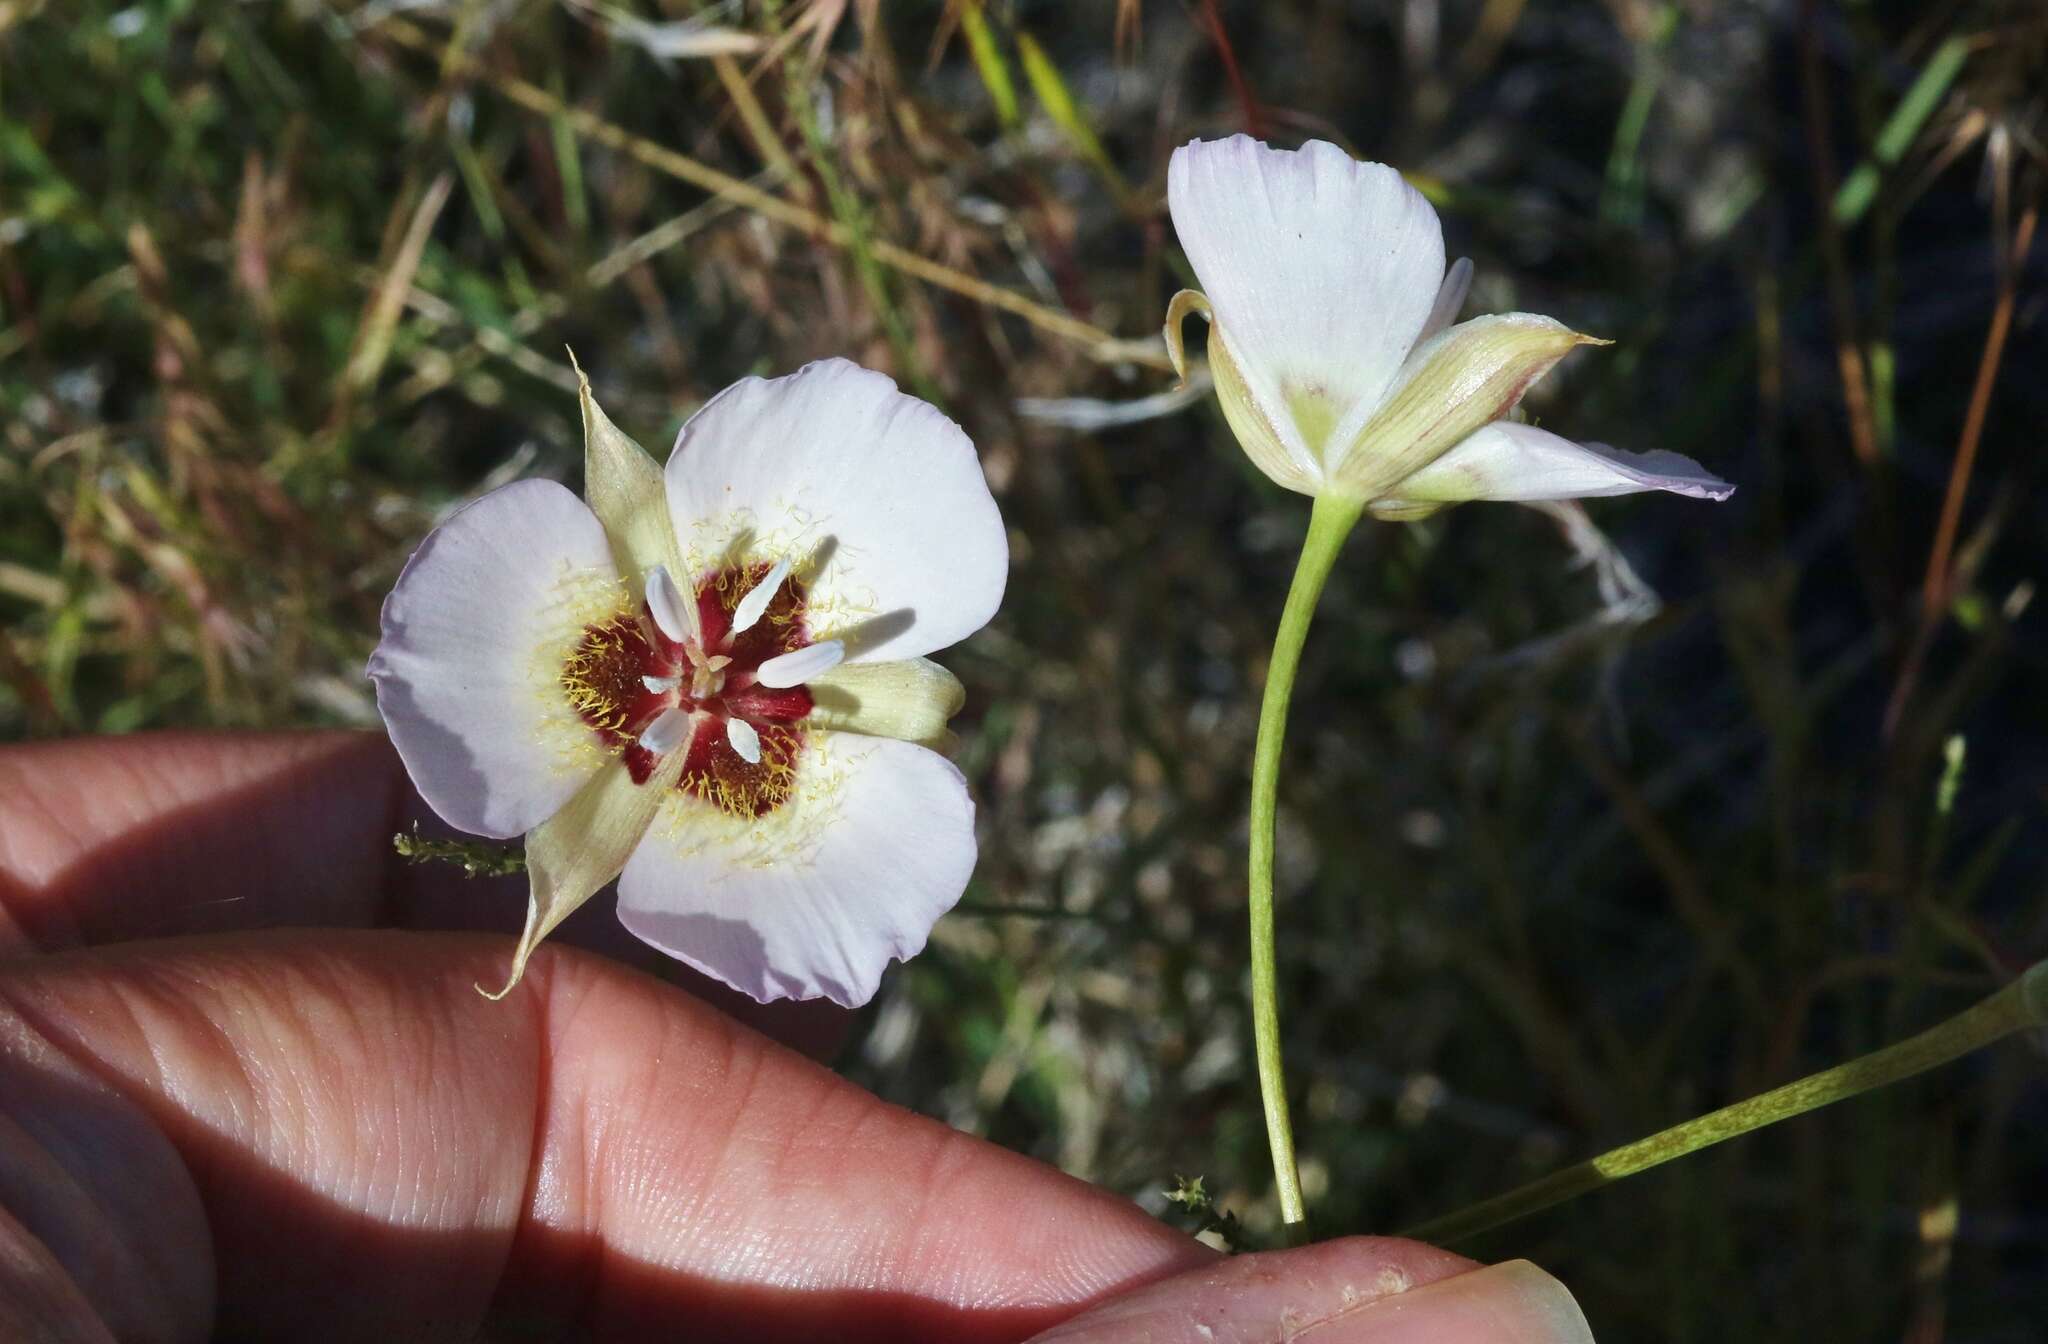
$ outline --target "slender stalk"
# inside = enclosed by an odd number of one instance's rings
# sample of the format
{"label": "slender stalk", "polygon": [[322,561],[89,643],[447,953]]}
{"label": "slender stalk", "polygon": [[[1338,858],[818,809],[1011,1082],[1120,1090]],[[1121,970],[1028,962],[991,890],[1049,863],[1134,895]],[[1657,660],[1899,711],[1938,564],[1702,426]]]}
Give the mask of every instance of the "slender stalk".
{"label": "slender stalk", "polygon": [[1679,1157],[1831,1103],[1898,1082],[1958,1058],[2018,1030],[2048,1024],[2048,961],[2043,961],[1984,1000],[1931,1029],[1857,1059],[1693,1119],[1497,1196],[1407,1230],[1402,1235],[1439,1243],[1458,1242]]}
{"label": "slender stalk", "polygon": [[1363,511],[1363,502],[1320,496],[1315,500],[1308,531],[1283,610],[1267,672],[1253,763],[1250,821],[1249,898],[1253,1025],[1261,1093],[1282,1216],[1290,1240],[1300,1240],[1306,1232],[1306,1218],[1294,1150],[1281,1050],[1274,934],[1274,854],[1277,793],[1287,714],[1303,645],[1320,594],[1344,542]]}

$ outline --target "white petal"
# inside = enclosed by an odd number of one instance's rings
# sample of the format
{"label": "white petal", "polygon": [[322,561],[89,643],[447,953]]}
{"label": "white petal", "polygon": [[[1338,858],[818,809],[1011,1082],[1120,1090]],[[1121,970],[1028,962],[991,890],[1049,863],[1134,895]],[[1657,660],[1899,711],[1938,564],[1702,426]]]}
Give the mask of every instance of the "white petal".
{"label": "white petal", "polygon": [[735,559],[795,556],[796,572],[809,587],[807,617],[814,635],[844,639],[850,658],[884,660],[915,656],[957,642],[987,623],[1000,601],[1007,575],[1007,538],[970,440],[934,407],[898,391],[889,378],[837,359],[814,363],[783,379],[744,379],[717,396],[683,427],[666,470],[667,493],[687,563],[694,574]]}
{"label": "white petal", "polygon": [[555,482],[532,480],[510,484],[460,509],[425,539],[408,562],[382,609],[382,640],[367,667],[387,729],[421,795],[440,816],[463,831],[497,837],[519,835],[546,820],[572,796],[590,772],[564,761],[563,742],[586,736],[553,679],[584,625],[574,616],[575,593],[617,586],[607,535],[594,514],[570,491]]}
{"label": "white petal", "polygon": [[1465,303],[1472,282],[1474,267],[1470,258],[1460,257],[1447,271],[1429,316],[1416,340],[1417,346],[1454,324]]}
{"label": "white petal", "polygon": [[785,556],[778,560],[760,582],[745,595],[735,607],[730,628],[731,633],[738,634],[751,629],[765,613],[777,591],[787,577],[791,567],[791,560]]}
{"label": "white petal", "polygon": [[962,775],[941,756],[895,740],[827,733],[810,735],[799,761],[798,791],[787,803],[759,820],[736,820],[685,795],[674,794],[628,862],[620,882],[620,918],[634,935],[763,1002],[776,999],[825,997],[850,1007],[872,998],[886,964],[920,951],[937,919],[957,901],[975,864],[973,809]]}
{"label": "white petal", "polygon": [[840,640],[826,640],[768,659],[759,666],[757,678],[761,685],[777,689],[803,685],[813,677],[827,672],[838,666],[845,659],[845,647]]}
{"label": "white petal", "polygon": [[733,717],[727,719],[727,732],[728,742],[739,757],[749,764],[759,764],[761,757],[760,739],[757,730],[744,719]]}
{"label": "white petal", "polygon": [[1580,444],[1527,424],[1504,421],[1485,426],[1388,492],[1389,501],[1446,502],[1471,500],[1532,501],[1604,496],[1661,490],[1698,498],[1725,500],[1735,489],[1683,454],[1661,450],[1635,454],[1600,444]]}
{"label": "white petal", "polygon": [[1360,423],[1383,401],[1431,312],[1445,274],[1441,229],[1431,206],[1389,166],[1359,162],[1329,143],[1311,142],[1298,151],[1276,150],[1244,136],[1225,140],[1192,143],[1174,151],[1169,167],[1168,200],[1175,228],[1241,376],[1266,417],[1310,464],[1323,461],[1322,448],[1336,425]]}

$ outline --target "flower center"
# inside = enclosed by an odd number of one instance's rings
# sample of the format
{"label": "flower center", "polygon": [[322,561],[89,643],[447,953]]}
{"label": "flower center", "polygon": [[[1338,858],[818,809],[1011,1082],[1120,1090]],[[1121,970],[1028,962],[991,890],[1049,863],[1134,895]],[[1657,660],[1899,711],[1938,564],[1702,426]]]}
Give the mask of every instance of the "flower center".
{"label": "flower center", "polygon": [[[573,708],[623,762],[636,783],[646,783],[662,757],[675,750],[685,753],[677,788],[738,817],[760,817],[790,798],[804,741],[801,722],[813,709],[812,695],[802,682],[837,663],[840,645],[812,641],[805,623],[806,587],[784,563],[728,566],[706,573],[686,599],[661,568],[648,572],[643,608],[589,625],[565,661],[559,681]],[[695,628],[691,628],[686,602],[694,604]]]}

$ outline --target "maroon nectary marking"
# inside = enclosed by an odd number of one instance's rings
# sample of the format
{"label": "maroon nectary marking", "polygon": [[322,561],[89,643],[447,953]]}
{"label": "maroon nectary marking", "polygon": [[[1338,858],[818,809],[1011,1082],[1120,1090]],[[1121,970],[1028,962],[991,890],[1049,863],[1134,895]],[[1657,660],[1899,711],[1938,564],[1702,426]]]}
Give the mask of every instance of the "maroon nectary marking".
{"label": "maroon nectary marking", "polygon": [[645,784],[653,774],[657,761],[653,753],[636,742],[629,742],[620,754],[622,762],[626,767],[634,784],[639,785]]}
{"label": "maroon nectary marking", "polygon": [[749,764],[733,750],[721,724],[706,721],[692,738],[677,787],[686,793],[705,800],[734,815],[763,816],[788,799],[794,788],[797,762],[805,743],[798,728],[775,723],[757,724],[761,760]]}
{"label": "maroon nectary marking", "polygon": [[[618,754],[636,785],[648,781],[658,758],[637,740],[653,721],[671,706],[697,716],[676,788],[736,815],[762,816],[789,798],[805,740],[800,724],[814,706],[806,687],[770,688],[757,683],[760,664],[811,643],[805,620],[805,588],[795,578],[785,578],[752,628],[731,634],[733,608],[772,568],[763,564],[716,569],[701,577],[695,590],[705,659],[721,656],[728,660],[713,678],[717,688],[700,698],[692,693],[698,665],[689,649],[662,634],[644,607],[639,620],[616,616],[589,626],[566,661],[560,681],[574,708],[611,751]],[[735,716],[753,725],[760,739],[760,762],[749,763],[730,746],[725,722]],[[646,678],[679,680],[676,691],[650,691]]]}

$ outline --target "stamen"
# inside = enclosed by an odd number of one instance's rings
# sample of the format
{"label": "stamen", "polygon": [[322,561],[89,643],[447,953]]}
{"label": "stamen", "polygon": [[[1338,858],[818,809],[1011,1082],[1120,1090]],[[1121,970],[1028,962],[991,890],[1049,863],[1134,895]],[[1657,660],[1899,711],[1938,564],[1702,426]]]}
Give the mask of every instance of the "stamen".
{"label": "stamen", "polygon": [[646,573],[645,594],[650,613],[662,634],[672,642],[686,645],[695,638],[694,605],[687,604],[664,566],[659,564]]}
{"label": "stamen", "polygon": [[663,756],[682,744],[690,735],[691,715],[678,708],[669,708],[656,717],[641,734],[638,740],[639,745],[657,756]]}
{"label": "stamen", "polygon": [[732,748],[747,764],[759,764],[761,759],[760,737],[754,726],[738,716],[727,719],[727,737]]}
{"label": "stamen", "polygon": [[677,676],[642,675],[641,682],[648,692],[659,695],[675,691],[681,685],[681,678]]}
{"label": "stamen", "polygon": [[838,640],[829,640],[809,645],[767,660],[760,665],[757,674],[758,684],[769,688],[778,689],[801,685],[837,666],[845,656],[843,643]]}
{"label": "stamen", "polygon": [[785,557],[776,562],[769,572],[740,601],[735,608],[730,633],[736,635],[750,629],[766,612],[776,592],[788,575],[791,565],[789,558]]}

